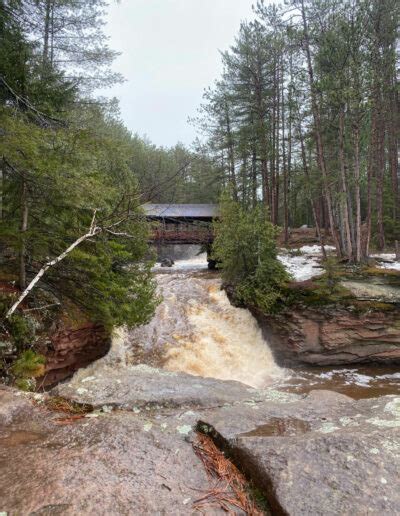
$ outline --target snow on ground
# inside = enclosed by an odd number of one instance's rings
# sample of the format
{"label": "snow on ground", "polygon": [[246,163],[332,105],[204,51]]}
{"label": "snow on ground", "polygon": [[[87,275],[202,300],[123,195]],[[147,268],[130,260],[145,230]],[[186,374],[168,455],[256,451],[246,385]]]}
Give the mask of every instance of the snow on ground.
{"label": "snow on ground", "polygon": [[[322,256],[321,247],[320,245],[304,245],[298,250],[301,252],[307,255],[313,255]],[[335,251],[335,247],[328,245],[323,246],[325,247],[326,252]]]}
{"label": "snow on ground", "polygon": [[296,256],[292,256],[288,254],[279,254],[278,258],[283,264],[287,270],[292,276],[295,281],[303,281],[311,278],[314,276],[323,274],[323,269],[319,265],[319,261],[315,257],[304,255]]}
{"label": "snow on ground", "polygon": [[[305,245],[297,250],[287,251],[282,249],[278,256],[279,260],[282,262],[295,281],[304,281],[316,276],[323,274],[324,270],[320,265],[320,261],[322,254],[320,245]],[[336,249],[332,246],[325,246],[326,251],[329,252]]]}
{"label": "snow on ground", "polygon": [[399,270],[400,272],[400,261],[396,261],[398,262],[388,263],[380,263],[379,266],[380,268],[391,269]]}
{"label": "snow on ground", "polygon": [[[298,249],[289,251],[285,249],[281,249],[278,257],[295,281],[304,281],[323,274],[324,270],[320,263],[322,254],[320,245],[305,245]],[[395,261],[395,254],[382,253],[370,255],[378,261],[377,267],[387,269],[391,269],[400,270],[400,261]],[[333,246],[325,246],[326,252],[329,253],[336,250]]]}
{"label": "snow on ground", "polygon": [[386,260],[383,262],[379,262],[378,265],[379,268],[390,269],[400,270],[400,261],[396,261],[396,259],[395,254],[386,253],[382,253],[378,254],[374,254],[370,256],[378,260]]}

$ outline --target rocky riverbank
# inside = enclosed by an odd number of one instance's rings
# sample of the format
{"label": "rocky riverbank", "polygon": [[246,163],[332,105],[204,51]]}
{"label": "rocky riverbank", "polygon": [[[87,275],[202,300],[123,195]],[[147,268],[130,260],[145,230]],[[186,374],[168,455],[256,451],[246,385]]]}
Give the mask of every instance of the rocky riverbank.
{"label": "rocky riverbank", "polygon": [[110,348],[111,339],[109,334],[102,325],[98,325],[91,323],[87,323],[78,327],[62,327],[38,344],[36,349],[46,358],[45,371],[45,375],[38,379],[38,384],[43,387],[51,386],[72,376],[74,372],[81,368],[83,368],[106,355]]}
{"label": "rocky riverbank", "polygon": [[287,290],[287,304],[274,314],[264,314],[255,307],[251,308],[252,312],[256,316],[274,354],[276,361],[281,365],[291,365],[298,363],[322,366],[331,365],[374,364],[400,364],[400,270],[370,269],[355,271],[344,270],[319,277],[291,283]]}
{"label": "rocky riverbank", "polygon": [[372,363],[387,364],[400,364],[400,310],[388,311],[373,310],[362,313],[340,306],[305,307],[300,305],[286,310],[279,314],[267,315],[254,311],[279,365],[292,365],[299,362],[314,365],[344,365]]}

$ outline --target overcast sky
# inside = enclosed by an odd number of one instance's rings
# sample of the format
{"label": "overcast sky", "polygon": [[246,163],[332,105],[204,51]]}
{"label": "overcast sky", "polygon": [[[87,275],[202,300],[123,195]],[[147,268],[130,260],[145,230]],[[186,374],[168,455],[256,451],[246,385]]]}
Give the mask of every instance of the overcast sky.
{"label": "overcast sky", "polygon": [[123,0],[118,4],[111,3],[106,31],[110,38],[110,47],[123,53],[115,62],[114,69],[124,75],[126,82],[107,91],[107,95],[114,96],[120,100],[122,118],[129,129],[142,135],[146,135],[157,145],[171,146],[178,142],[190,144],[196,135],[194,128],[187,123],[187,117],[195,115],[202,98],[203,90],[219,77],[221,70],[220,50],[226,50],[233,42],[241,21],[252,17],[251,4],[256,0]]}

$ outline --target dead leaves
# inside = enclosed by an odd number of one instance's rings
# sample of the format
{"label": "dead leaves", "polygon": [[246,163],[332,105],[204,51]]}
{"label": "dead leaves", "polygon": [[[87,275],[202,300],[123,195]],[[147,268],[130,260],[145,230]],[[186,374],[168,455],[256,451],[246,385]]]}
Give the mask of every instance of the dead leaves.
{"label": "dead leaves", "polygon": [[78,420],[84,419],[85,417],[85,415],[75,415],[73,416],[72,416],[64,418],[58,418],[54,420],[54,423],[57,425],[66,425],[71,424]]}
{"label": "dead leaves", "polygon": [[249,488],[248,483],[243,475],[224,455],[216,446],[211,438],[201,433],[197,433],[197,437],[193,444],[193,448],[195,453],[202,462],[206,470],[208,476],[216,481],[215,487],[193,502],[193,508],[199,511],[202,511],[213,506],[224,509],[228,514],[238,514],[233,508],[237,508],[245,514],[251,516],[262,516],[264,513],[257,508],[255,503],[251,498],[248,492]]}

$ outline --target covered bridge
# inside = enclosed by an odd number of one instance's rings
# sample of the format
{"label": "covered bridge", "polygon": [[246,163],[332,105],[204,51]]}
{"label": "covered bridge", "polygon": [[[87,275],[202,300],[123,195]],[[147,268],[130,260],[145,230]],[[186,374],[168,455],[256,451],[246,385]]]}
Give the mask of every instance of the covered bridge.
{"label": "covered bridge", "polygon": [[178,243],[193,244],[209,244],[213,241],[212,223],[213,219],[217,218],[219,213],[218,205],[214,204],[153,204],[147,203],[142,206],[147,219],[154,222],[154,227],[151,240],[157,243],[167,243],[174,244]]}

